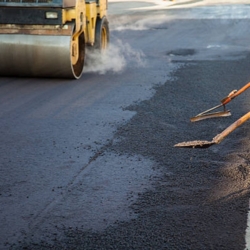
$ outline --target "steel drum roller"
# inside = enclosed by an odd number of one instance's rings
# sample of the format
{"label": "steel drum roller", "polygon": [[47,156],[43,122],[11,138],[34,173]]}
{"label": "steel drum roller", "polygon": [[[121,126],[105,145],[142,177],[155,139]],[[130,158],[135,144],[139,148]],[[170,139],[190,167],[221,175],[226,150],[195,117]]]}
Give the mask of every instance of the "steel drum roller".
{"label": "steel drum roller", "polygon": [[41,35],[13,34],[0,34],[0,76],[29,76],[38,77],[36,76],[47,77],[72,78],[78,78],[81,76],[83,67],[83,61],[79,67],[74,67],[71,62],[71,43],[72,37],[64,35],[45,35],[47,36]]}

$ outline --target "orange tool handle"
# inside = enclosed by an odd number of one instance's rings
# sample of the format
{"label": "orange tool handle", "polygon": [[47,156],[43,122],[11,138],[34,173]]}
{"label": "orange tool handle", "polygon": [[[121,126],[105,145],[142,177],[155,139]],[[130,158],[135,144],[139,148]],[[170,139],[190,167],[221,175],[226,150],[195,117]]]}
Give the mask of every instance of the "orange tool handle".
{"label": "orange tool handle", "polygon": [[226,136],[232,132],[237,128],[248,120],[250,119],[250,112],[248,112],[232,124],[219,134],[213,138],[212,142],[216,143],[217,144],[221,142]]}
{"label": "orange tool handle", "polygon": [[221,100],[221,102],[224,106],[225,105],[231,101],[233,99],[242,93],[247,89],[250,87],[250,82],[248,83],[239,90],[237,91],[232,91],[228,96]]}

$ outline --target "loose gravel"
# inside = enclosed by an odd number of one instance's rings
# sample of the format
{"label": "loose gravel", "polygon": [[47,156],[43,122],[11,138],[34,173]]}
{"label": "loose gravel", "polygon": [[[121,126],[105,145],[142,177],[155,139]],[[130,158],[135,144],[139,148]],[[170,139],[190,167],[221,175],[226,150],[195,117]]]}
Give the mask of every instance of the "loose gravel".
{"label": "loose gravel", "polygon": [[118,221],[101,232],[85,231],[80,228],[63,228],[63,237],[52,236],[41,242],[31,242],[27,239],[12,248],[23,249],[82,249],[86,250],[115,249],[183,249],[223,249],[227,250],[244,249],[249,199],[250,169],[250,129],[248,121],[227,137],[221,144],[212,146],[206,149],[186,149],[174,148],[175,144],[182,141],[199,140],[209,140],[249,110],[250,91],[243,94],[228,105],[233,115],[229,117],[212,119],[191,123],[189,118],[202,111],[214,106],[233,89],[238,89],[249,81],[250,55],[243,59],[224,61],[202,61],[183,64],[164,85],[155,87],[155,95],[150,99],[126,108],[131,111],[136,111],[136,115],[125,125],[121,126],[115,135],[115,143],[107,148],[107,151],[128,155],[138,155],[155,161],[157,170],[162,174],[154,179],[154,188],[141,193],[131,207],[137,217],[129,221]]}

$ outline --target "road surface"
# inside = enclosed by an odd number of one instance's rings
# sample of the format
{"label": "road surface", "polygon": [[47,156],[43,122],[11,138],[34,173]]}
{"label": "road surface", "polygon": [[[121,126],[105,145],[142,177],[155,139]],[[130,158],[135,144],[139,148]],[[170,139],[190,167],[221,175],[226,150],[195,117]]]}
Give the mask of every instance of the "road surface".
{"label": "road surface", "polygon": [[250,249],[250,236],[248,225],[250,170],[250,129],[248,121],[218,144],[206,149],[181,149],[172,147],[178,142],[197,139],[210,140],[237,119],[250,110],[250,90],[244,93],[227,105],[233,116],[190,123],[189,118],[217,104],[234,89],[239,89],[250,80],[250,4],[246,1],[147,1],[140,1],[109,1],[109,17],[111,33],[111,42],[109,50],[99,61],[92,55],[88,55],[90,59],[80,80],[20,78],[0,78],[0,224],[0,249],[193,249]]}

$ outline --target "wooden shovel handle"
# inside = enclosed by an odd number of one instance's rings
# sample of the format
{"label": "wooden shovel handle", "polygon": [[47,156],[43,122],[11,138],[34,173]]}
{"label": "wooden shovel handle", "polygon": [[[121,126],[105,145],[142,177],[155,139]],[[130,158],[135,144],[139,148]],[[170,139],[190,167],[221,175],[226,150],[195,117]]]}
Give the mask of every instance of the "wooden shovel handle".
{"label": "wooden shovel handle", "polygon": [[222,132],[213,138],[213,142],[217,144],[221,142],[226,136],[232,132],[238,127],[248,120],[250,119],[250,112],[247,113],[232,124],[228,127]]}
{"label": "wooden shovel handle", "polygon": [[221,100],[221,102],[224,106],[225,105],[231,101],[233,99],[242,93],[247,89],[250,87],[250,82],[248,83],[239,90],[237,91],[232,91],[228,96]]}

